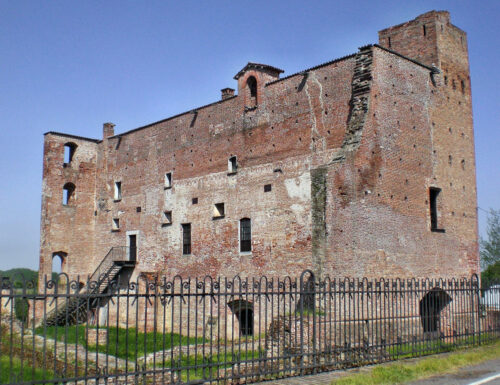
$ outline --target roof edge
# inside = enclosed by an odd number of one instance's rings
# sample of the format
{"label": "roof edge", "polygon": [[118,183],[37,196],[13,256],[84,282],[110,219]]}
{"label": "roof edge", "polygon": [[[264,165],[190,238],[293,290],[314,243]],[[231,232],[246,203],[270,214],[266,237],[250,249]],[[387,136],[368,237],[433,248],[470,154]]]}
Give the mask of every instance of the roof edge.
{"label": "roof edge", "polygon": [[75,135],[57,132],[53,131],[50,131],[43,134],[44,136],[49,134],[54,135],[66,137],[75,139],[88,141],[96,143],[100,143],[102,140],[84,137]]}
{"label": "roof edge", "polygon": [[275,72],[279,74],[284,72],[284,70],[278,68],[270,65],[252,62],[248,62],[233,78],[233,79],[237,80],[248,70],[253,68],[256,69],[267,69]]}
{"label": "roof edge", "polygon": [[[314,70],[345,60],[349,59],[355,56],[358,53],[354,53],[323,63],[315,66],[295,73],[279,79],[269,82],[265,84],[266,88],[268,86],[279,82],[304,73],[304,72],[308,72]],[[363,47],[369,47],[372,45],[368,45]]]}
{"label": "roof edge", "polygon": [[429,66],[409,57],[408,57],[397,52],[382,46],[378,44],[373,44],[373,46],[383,50],[407,60],[427,69],[434,73],[438,73],[440,72],[438,68],[436,67]]}
{"label": "roof edge", "polygon": [[117,134],[108,138],[109,139],[117,138],[143,129],[148,128],[161,123],[177,118],[183,115],[189,114],[202,109],[228,101],[238,97],[238,95],[234,95],[225,99],[218,100],[218,101],[201,106],[169,117],[167,118],[144,125],[119,134]]}

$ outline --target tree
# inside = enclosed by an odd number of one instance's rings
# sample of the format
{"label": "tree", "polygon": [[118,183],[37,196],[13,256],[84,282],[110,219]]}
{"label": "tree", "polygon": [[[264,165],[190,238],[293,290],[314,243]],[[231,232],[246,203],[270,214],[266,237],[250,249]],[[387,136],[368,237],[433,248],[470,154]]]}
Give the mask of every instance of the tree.
{"label": "tree", "polygon": [[482,273],[481,271],[481,277],[482,287],[484,288],[488,288],[493,285],[496,284],[500,283],[500,261],[488,266]]}
{"label": "tree", "polygon": [[493,210],[491,209],[488,216],[487,223],[488,227],[487,230],[487,239],[480,238],[480,242],[481,252],[480,250],[481,264],[483,270],[481,274],[481,279],[483,287],[488,287],[495,283],[500,282],[500,210]]}
{"label": "tree", "polygon": [[488,215],[487,224],[488,225],[487,232],[487,240],[481,238],[480,242],[481,252],[480,250],[481,264],[483,269],[488,267],[488,266],[500,261],[500,210],[495,210],[491,209]]}

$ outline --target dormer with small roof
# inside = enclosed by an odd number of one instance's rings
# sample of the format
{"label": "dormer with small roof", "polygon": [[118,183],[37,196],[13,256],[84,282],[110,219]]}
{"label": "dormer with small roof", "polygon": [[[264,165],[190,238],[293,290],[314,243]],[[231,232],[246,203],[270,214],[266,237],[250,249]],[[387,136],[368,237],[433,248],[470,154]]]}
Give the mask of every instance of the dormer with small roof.
{"label": "dormer with small roof", "polygon": [[266,83],[277,80],[279,79],[280,73],[284,72],[283,70],[269,65],[250,62],[234,76],[234,79],[238,81],[238,95],[242,96],[245,109],[253,109],[262,103],[262,98],[263,94],[262,91]]}

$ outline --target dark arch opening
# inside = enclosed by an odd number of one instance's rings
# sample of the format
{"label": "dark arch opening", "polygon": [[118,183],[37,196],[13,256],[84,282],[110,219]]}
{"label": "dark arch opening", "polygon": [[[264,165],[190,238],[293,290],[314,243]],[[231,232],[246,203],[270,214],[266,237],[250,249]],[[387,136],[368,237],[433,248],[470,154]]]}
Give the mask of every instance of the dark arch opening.
{"label": "dark arch opening", "polygon": [[57,251],[52,254],[52,266],[51,273],[54,274],[58,274],[62,273],[64,268],[67,256],[67,253],[62,251]]}
{"label": "dark arch opening", "polygon": [[253,304],[245,300],[236,300],[227,304],[237,319],[239,324],[240,334],[242,336],[252,336],[254,327],[254,315]]}
{"label": "dark arch opening", "polygon": [[250,95],[252,98],[256,98],[257,96],[257,82],[255,77],[254,76],[250,76],[247,80],[247,84],[249,88],[250,91]]}
{"label": "dark arch opening", "polygon": [[445,291],[440,288],[433,288],[421,299],[419,306],[421,322],[423,327],[424,334],[434,334],[439,332],[440,313],[445,306],[447,306],[452,299]]}
{"label": "dark arch opening", "polygon": [[63,205],[68,205],[72,203],[74,199],[75,186],[73,183],[69,182],[63,186]]}
{"label": "dark arch opening", "polygon": [[69,164],[72,162],[74,154],[76,150],[77,146],[76,144],[72,142],[69,142],[64,145],[64,164]]}

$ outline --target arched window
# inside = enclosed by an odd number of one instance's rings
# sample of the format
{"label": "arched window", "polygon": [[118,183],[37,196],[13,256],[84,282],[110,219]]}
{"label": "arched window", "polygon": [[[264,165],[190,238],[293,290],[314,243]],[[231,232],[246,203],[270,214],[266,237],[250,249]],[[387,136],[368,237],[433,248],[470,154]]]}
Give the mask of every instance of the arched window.
{"label": "arched window", "polygon": [[254,76],[250,76],[247,81],[247,84],[249,88],[251,97],[257,97],[257,82],[255,77]]}
{"label": "arched window", "polygon": [[240,252],[251,252],[251,220],[248,218],[242,218],[240,221]]}
{"label": "arched window", "polygon": [[74,199],[75,185],[69,182],[64,185],[63,190],[63,205],[69,205],[74,202],[73,201]]}
{"label": "arched window", "polygon": [[64,145],[64,164],[70,164],[72,161],[74,154],[76,150],[77,146],[75,143],[69,142]]}
{"label": "arched window", "polygon": [[[59,252],[54,252],[52,255],[52,273],[61,274],[64,270],[65,264],[67,256],[67,253],[62,251],[57,251]],[[50,279],[50,276],[46,278]]]}

